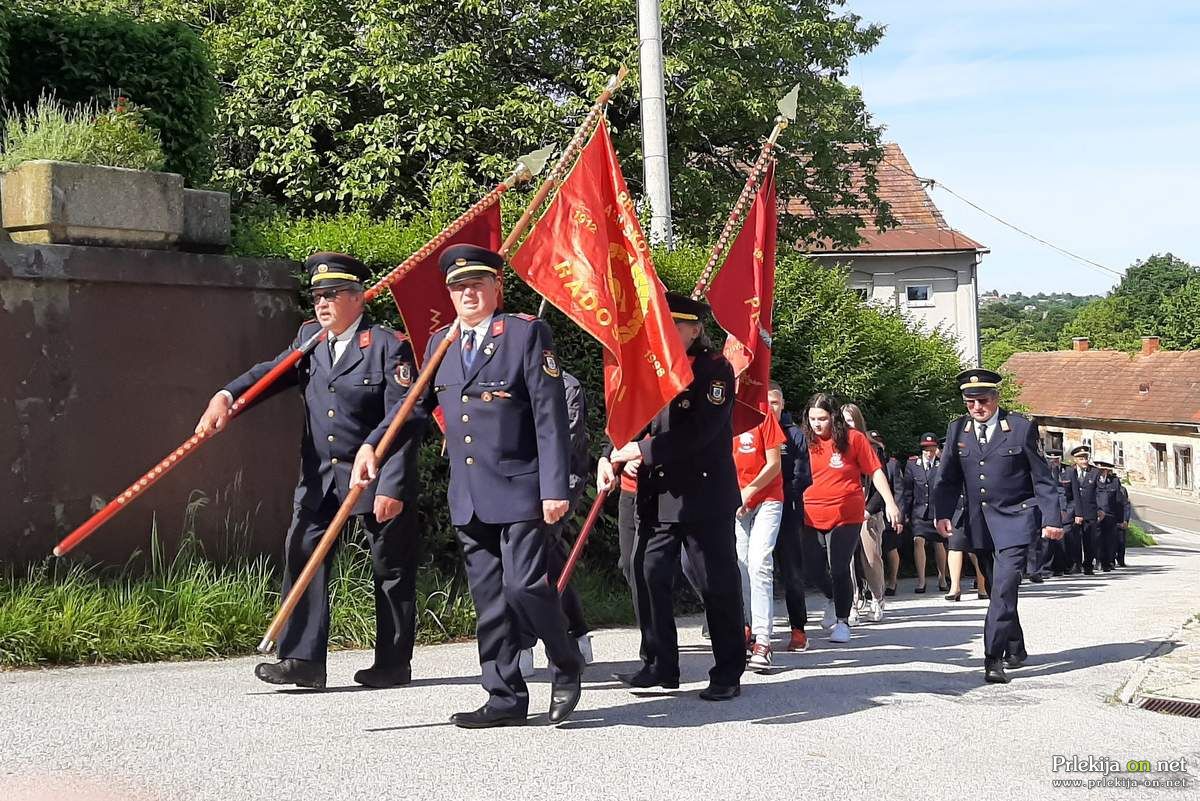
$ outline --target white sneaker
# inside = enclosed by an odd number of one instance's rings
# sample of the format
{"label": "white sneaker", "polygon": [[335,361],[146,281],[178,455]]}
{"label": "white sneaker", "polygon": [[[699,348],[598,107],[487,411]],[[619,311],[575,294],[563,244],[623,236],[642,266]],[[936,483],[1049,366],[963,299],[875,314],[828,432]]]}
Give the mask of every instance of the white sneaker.
{"label": "white sneaker", "polygon": [[851,626],[857,626],[860,622],[860,615],[857,606],[852,606],[848,619],[848,624]]}
{"label": "white sneaker", "polygon": [[590,634],[584,634],[577,638],[578,646],[582,656],[584,665],[588,665],[593,663],[594,659],[592,644]]}
{"label": "white sneaker", "polygon": [[832,629],[837,621],[835,609],[834,605],[832,601],[827,601],[821,624],[824,629]]}
{"label": "white sneaker", "polygon": [[837,643],[848,643],[851,638],[851,633],[849,625],[845,622],[839,621],[834,627],[829,637],[829,641]]}
{"label": "white sneaker", "polygon": [[884,605],[883,601],[879,599],[873,599],[871,602],[871,618],[873,622],[879,622],[883,620]]}
{"label": "white sneaker", "polygon": [[519,653],[519,666],[522,677],[527,678],[532,676],[537,672],[534,666],[533,649],[529,649],[522,649]]}

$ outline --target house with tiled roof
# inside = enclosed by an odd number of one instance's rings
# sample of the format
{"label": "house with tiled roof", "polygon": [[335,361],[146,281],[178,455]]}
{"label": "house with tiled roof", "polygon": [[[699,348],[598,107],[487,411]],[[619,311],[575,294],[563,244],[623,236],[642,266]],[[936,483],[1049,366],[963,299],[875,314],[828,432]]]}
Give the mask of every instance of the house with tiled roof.
{"label": "house with tiled roof", "polygon": [[1200,448],[1200,351],[1162,351],[1157,337],[1144,337],[1142,351],[1132,355],[1118,351],[1091,349],[1087,338],[1075,338],[1072,351],[1014,353],[1003,366],[1020,385],[1020,401],[1038,421],[1045,446],[1069,451],[1080,444],[1091,446],[1094,458],[1113,462],[1120,474],[1131,486],[1169,491],[1200,500],[1195,464]]}
{"label": "house with tiled roof", "polygon": [[[856,246],[839,248],[828,242],[800,246],[810,257],[822,264],[849,270],[849,285],[866,301],[894,305],[931,330],[940,326],[957,338],[965,363],[979,365],[978,294],[978,269],[983,255],[989,252],[983,245],[949,226],[897,143],[887,143],[876,173],[879,198],[887,203],[899,226],[881,231],[869,225],[858,230],[861,241]],[[788,213],[809,216],[812,210],[800,199],[788,203]],[[851,172],[852,190],[864,198],[864,179],[860,170]],[[865,205],[858,211],[864,220],[873,218]]]}

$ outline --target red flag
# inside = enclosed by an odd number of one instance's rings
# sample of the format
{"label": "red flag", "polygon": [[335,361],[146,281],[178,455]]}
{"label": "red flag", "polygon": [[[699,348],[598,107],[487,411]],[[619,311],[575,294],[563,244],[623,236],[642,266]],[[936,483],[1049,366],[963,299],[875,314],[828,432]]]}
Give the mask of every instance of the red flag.
{"label": "red flag", "polygon": [[602,344],[605,354],[605,395],[607,410],[607,433],[618,447],[630,441],[665,406],[692,382],[692,369],[667,305],[664,289],[654,269],[606,124],[602,122],[531,234],[511,261],[512,268],[530,285]]}
{"label": "red flag", "polygon": [[733,366],[738,382],[733,418],[734,435],[742,433],[761,423],[767,411],[767,395],[769,388],[771,360],[772,313],[774,286],[777,220],[773,162],[766,171],[741,231],[733,243],[722,268],[713,282],[707,297],[715,319],[728,334],[723,353]]}
{"label": "red flag", "polygon": [[445,248],[457,244],[472,244],[498,251],[501,244],[501,211],[498,202],[472,220],[390,288],[411,343],[418,367],[423,359],[428,342],[435,331],[453,322],[455,313],[438,260]]}

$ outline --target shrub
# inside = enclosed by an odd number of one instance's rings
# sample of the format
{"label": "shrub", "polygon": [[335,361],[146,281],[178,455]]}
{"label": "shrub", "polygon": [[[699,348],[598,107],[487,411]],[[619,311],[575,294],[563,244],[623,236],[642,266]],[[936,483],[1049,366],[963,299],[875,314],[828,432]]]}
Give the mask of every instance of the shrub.
{"label": "shrub", "polygon": [[50,97],[43,97],[38,104],[10,112],[0,145],[0,172],[13,169],[23,161],[45,159],[145,170],[160,170],[164,164],[164,156],[157,132],[147,126],[141,109],[120,103],[101,113],[94,103],[66,105]]}
{"label": "shrub", "polygon": [[1157,545],[1156,541],[1140,524],[1131,521],[1126,532],[1126,543],[1127,547],[1147,547]]}
{"label": "shrub", "polygon": [[51,3],[9,15],[9,73],[5,96],[10,105],[32,104],[47,92],[66,102],[106,102],[116,95],[124,95],[144,111],[146,122],[160,135],[167,170],[182,173],[191,184],[208,180],[212,166],[211,137],[219,88],[211,72],[206,48],[191,30],[180,23],[141,23],[116,15],[67,13],[53,8]]}

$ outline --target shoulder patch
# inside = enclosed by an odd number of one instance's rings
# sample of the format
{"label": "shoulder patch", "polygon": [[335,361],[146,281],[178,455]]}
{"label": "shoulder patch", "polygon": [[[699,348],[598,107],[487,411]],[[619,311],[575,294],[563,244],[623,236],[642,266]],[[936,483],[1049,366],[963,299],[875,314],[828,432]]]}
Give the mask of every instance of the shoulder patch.
{"label": "shoulder patch", "polygon": [[549,376],[553,378],[559,378],[561,375],[561,370],[557,363],[555,355],[552,350],[543,350],[543,362],[542,367],[544,372]]}
{"label": "shoulder patch", "polygon": [[396,382],[401,386],[407,388],[411,386],[413,382],[413,369],[411,364],[407,362],[401,362],[397,367],[395,378]]}
{"label": "shoulder patch", "polygon": [[708,400],[715,405],[720,405],[724,404],[727,398],[727,386],[725,380],[714,380],[710,382],[707,395]]}
{"label": "shoulder patch", "polygon": [[538,317],[524,313],[512,313],[512,316],[516,317],[523,320],[531,322],[540,319]]}
{"label": "shoulder patch", "polygon": [[393,330],[392,333],[395,339],[400,342],[409,342],[409,337],[404,332],[398,331]]}

